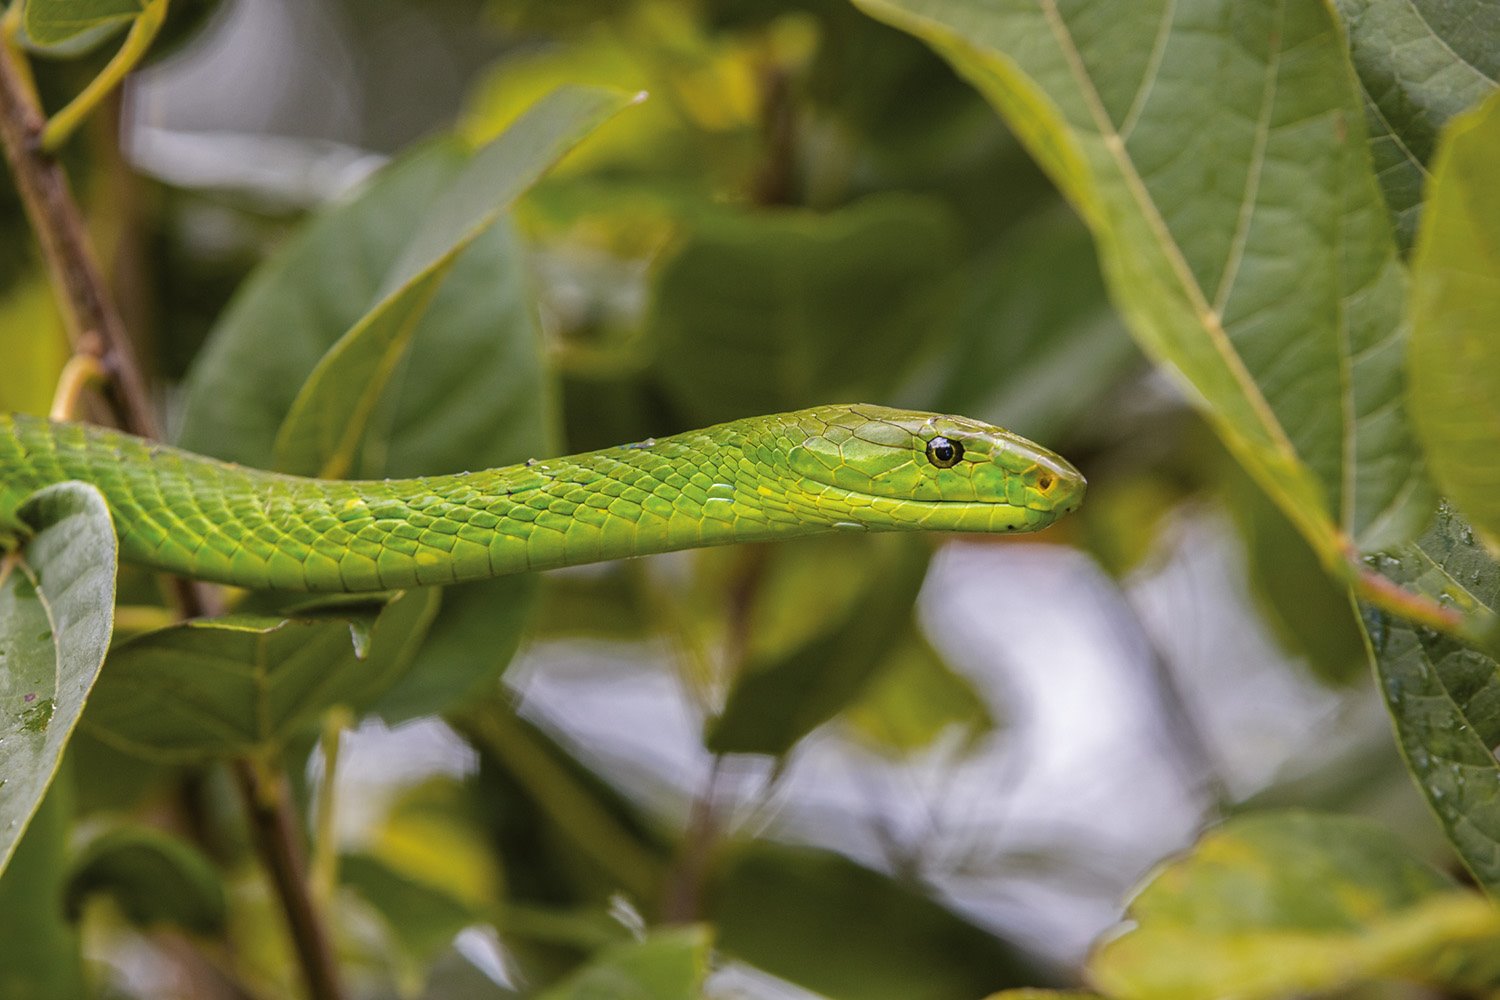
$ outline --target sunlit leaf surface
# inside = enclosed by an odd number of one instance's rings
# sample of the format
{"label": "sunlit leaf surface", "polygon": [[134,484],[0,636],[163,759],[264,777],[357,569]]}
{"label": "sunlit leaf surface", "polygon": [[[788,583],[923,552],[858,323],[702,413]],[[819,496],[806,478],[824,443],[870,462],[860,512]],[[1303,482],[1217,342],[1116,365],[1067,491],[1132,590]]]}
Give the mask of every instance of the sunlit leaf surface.
{"label": "sunlit leaf surface", "polygon": [[1500,937],[1500,912],[1478,894],[1461,887],[1410,854],[1398,838],[1376,824],[1361,819],[1304,813],[1267,813],[1234,819],[1204,836],[1190,852],[1157,872],[1129,905],[1123,930],[1099,948],[1089,963],[1090,977],[1106,995],[1124,1000],[1247,1000],[1311,994],[1380,979],[1412,979],[1438,986],[1483,983],[1497,971],[1493,956]]}
{"label": "sunlit leaf surface", "polygon": [[1500,160],[1500,99],[1499,95],[1453,123],[1438,154],[1424,222],[1413,264],[1413,331],[1410,357],[1412,410],[1435,476],[1447,496],[1491,539],[1500,540],[1500,374],[1500,344],[1494,334],[1500,321],[1500,194],[1494,182],[1494,167]]}

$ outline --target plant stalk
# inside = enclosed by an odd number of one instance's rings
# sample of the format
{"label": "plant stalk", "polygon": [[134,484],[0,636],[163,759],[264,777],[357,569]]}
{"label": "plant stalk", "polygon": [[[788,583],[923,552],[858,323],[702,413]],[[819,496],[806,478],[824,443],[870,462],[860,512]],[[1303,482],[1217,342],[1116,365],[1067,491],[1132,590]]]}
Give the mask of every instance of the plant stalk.
{"label": "plant stalk", "polygon": [[15,49],[0,44],[0,142],[29,221],[41,247],[75,352],[96,356],[110,376],[112,402],[127,429],[144,436],[158,437],[158,426],[127,330],[114,304],[93,253],[81,215],[60,165],[42,150],[41,139],[45,123]]}
{"label": "plant stalk", "polygon": [[314,1000],[342,1000],[346,998],[327,925],[310,892],[306,861],[286,780],[278,771],[260,768],[252,759],[238,758],[232,765],[258,852],[271,878],[287,919],[309,996]]}

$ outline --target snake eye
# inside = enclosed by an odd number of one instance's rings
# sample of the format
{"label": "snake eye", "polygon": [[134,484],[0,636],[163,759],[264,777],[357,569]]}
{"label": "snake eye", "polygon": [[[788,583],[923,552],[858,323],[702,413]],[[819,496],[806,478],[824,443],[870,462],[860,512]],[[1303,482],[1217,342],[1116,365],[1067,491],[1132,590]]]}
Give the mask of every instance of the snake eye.
{"label": "snake eye", "polygon": [[926,455],[931,464],[939,468],[949,468],[955,465],[962,457],[964,449],[960,442],[951,440],[945,437],[939,436],[928,441],[926,448]]}

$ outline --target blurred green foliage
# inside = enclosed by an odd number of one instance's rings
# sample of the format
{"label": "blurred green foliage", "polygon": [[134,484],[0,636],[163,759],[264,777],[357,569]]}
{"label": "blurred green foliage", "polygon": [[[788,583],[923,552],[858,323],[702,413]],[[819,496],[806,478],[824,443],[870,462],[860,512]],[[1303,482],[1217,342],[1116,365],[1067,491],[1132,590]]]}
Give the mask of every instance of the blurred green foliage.
{"label": "blurred green foliage", "polygon": [[[0,857],[0,997],[298,995],[299,959],[233,790],[232,767],[275,777],[350,997],[690,998],[1403,997],[1495,994],[1495,910],[1428,862],[1466,869],[1485,893],[1500,891],[1495,637],[1495,316],[1500,287],[1493,185],[1500,22],[1480,0],[1162,0],[1121,6],[969,0],[432,0],[324,0],[285,11],[179,0],[125,100],[107,99],[62,154],[96,247],[179,444],[251,466],[367,478],[456,471],[632,441],[760,412],[859,399],[964,413],[1011,427],[1071,457],[1092,480],[1087,507],[1040,539],[961,542],[888,535],[716,550],[351,602],[223,592],[230,615],[182,623],[150,577],[123,569],[111,648],[108,519],[88,487],[65,487],[35,510],[37,535],[0,583]],[[9,183],[0,186],[0,405],[44,413],[70,349],[49,282]],[[52,112],[99,73],[144,5],[133,0],[27,0],[10,24]],[[1111,761],[1068,755],[1117,715],[1137,713],[1189,805],[1161,803],[1162,827],[1132,811],[1155,777],[1130,774],[1104,809],[1070,813]],[[1349,719],[1379,696],[1439,830],[1400,785],[1383,730],[1374,769]],[[1211,730],[1234,713],[1302,711],[1322,703],[1316,755],[1267,726],[1237,739]],[[1068,908],[1091,882],[1123,922],[1086,955],[1058,927],[1094,936],[1109,918]],[[1197,547],[1233,585],[1161,597]],[[1122,915],[1119,889],[1205,824],[1244,808],[1151,875]],[[1094,658],[1140,696],[1106,703],[1075,667]],[[1378,813],[1378,820],[1254,807],[1267,802]],[[191,77],[194,58],[253,74]]]}

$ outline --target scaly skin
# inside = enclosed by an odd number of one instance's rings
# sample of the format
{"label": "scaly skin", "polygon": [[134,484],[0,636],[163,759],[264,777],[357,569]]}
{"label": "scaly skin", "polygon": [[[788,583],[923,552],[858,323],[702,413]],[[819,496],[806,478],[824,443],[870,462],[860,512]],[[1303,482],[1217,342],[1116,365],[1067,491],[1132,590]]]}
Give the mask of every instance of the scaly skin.
{"label": "scaly skin", "polygon": [[[440,584],[700,546],[791,537],[838,529],[984,532],[1037,530],[1079,506],[1085,481],[1068,462],[1019,436],[969,419],[856,404],[750,418],[661,439],[487,471],[401,480],[337,481],[301,478],[242,468],[109,430],[14,415],[0,415],[0,540],[13,544],[26,534],[16,510],[32,492],[51,484],[76,479],[97,485],[111,509],[124,560],[177,574],[244,587],[355,593]],[[964,455],[950,468],[938,468],[926,455],[927,442],[939,435],[961,444]]]}

